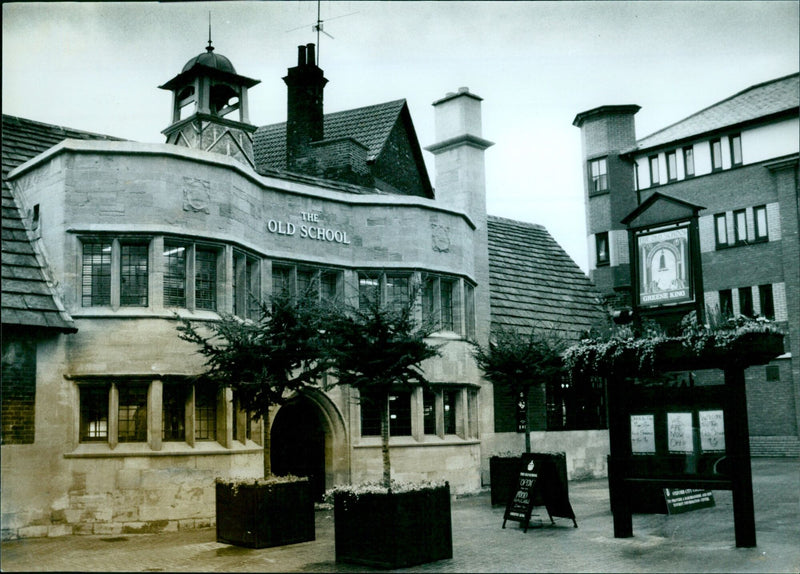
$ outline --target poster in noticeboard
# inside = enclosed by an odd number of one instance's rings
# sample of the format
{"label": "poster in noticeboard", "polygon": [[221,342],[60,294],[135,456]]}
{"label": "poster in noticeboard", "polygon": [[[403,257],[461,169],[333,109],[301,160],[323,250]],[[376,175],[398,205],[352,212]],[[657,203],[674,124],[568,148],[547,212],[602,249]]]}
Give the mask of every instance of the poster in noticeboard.
{"label": "poster in noticeboard", "polygon": [[671,230],[642,234],[636,237],[639,273],[639,306],[651,306],[688,302],[693,300],[690,282],[689,233],[688,226]]}
{"label": "poster in noticeboard", "polygon": [[707,411],[698,411],[700,433],[701,449],[704,452],[725,452],[724,414],[722,410],[711,410]]}
{"label": "poster in noticeboard", "polygon": [[631,449],[632,454],[637,455],[642,455],[655,454],[656,450],[655,445],[655,434],[654,415],[650,414],[630,415]]}
{"label": "poster in noticeboard", "polygon": [[692,412],[681,412],[679,413],[667,413],[667,421],[668,449],[670,453],[686,453],[690,454],[694,452],[692,420]]}

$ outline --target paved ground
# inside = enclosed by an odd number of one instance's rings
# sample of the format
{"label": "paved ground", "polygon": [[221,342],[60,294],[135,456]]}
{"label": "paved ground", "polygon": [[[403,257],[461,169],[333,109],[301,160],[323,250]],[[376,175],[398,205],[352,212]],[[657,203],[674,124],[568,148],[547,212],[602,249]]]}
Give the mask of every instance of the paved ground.
{"label": "paved ground", "polygon": [[[800,462],[796,459],[754,459],[753,464],[755,509],[758,547],[747,549],[735,549],[731,495],[729,491],[715,491],[716,507],[678,515],[634,515],[634,538],[614,539],[606,479],[570,483],[570,498],[580,528],[574,529],[570,520],[556,519],[555,527],[550,525],[543,507],[534,509],[547,525],[524,532],[514,522],[502,529],[503,507],[491,507],[488,492],[454,501],[452,506],[454,558],[409,569],[422,572],[800,572]],[[282,547],[256,550],[216,543],[214,529],[157,534],[108,537],[84,536],[9,541],[2,544],[0,560],[2,571],[135,571],[358,572],[366,569],[335,563],[332,511],[316,512],[316,541]]]}

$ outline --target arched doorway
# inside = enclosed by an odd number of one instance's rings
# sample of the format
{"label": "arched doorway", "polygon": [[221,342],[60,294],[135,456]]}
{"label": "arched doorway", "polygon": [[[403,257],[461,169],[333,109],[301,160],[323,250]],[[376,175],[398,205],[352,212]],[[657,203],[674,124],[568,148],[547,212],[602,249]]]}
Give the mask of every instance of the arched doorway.
{"label": "arched doorway", "polygon": [[292,474],[298,476],[307,476],[311,482],[312,490],[317,501],[321,501],[325,491],[326,481],[326,430],[321,412],[318,406],[306,396],[301,394],[288,402],[279,409],[271,426],[271,458],[273,473],[277,475]]}

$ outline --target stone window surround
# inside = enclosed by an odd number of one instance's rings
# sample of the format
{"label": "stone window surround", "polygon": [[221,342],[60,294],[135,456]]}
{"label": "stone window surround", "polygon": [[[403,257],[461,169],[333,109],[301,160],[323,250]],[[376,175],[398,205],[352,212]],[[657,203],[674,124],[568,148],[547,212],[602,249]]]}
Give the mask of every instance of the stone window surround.
{"label": "stone window surround", "polygon": [[[73,317],[82,318],[115,316],[122,317],[173,317],[176,310],[182,317],[188,312],[192,318],[203,320],[214,320],[222,313],[234,314],[234,297],[232,291],[234,273],[242,274],[243,262],[255,262],[255,271],[260,277],[252,282],[259,284],[261,299],[268,299],[272,289],[272,264],[290,268],[295,278],[297,269],[314,268],[342,273],[341,286],[345,297],[358,297],[358,273],[379,273],[391,275],[410,274],[413,284],[420,284],[427,276],[438,282],[445,279],[454,283],[453,301],[455,328],[452,332],[461,337],[466,333],[475,332],[476,326],[465,325],[466,319],[476,317],[475,310],[467,311],[463,308],[466,301],[464,293],[465,286],[477,287],[475,282],[463,276],[418,268],[399,267],[361,268],[329,267],[321,263],[278,259],[256,253],[239,245],[218,240],[148,233],[77,232],[78,246],[76,259],[77,283],[76,287],[77,303],[70,313]],[[96,241],[100,239],[111,240],[117,247],[120,242],[149,242],[148,270],[150,275],[148,283],[148,307],[119,306],[119,270],[118,260],[112,260],[112,306],[81,307],[80,302],[80,287],[82,263],[82,243]],[[163,283],[165,266],[164,252],[166,243],[217,249],[219,254],[217,266],[217,311],[195,308],[191,295],[194,271],[190,266],[187,270],[187,307],[172,307],[164,305]],[[441,313],[441,293],[438,287],[434,294],[434,314]],[[237,308],[237,314],[243,311]]]}
{"label": "stone window surround", "polygon": [[[480,442],[479,415],[479,389],[477,385],[457,383],[431,383],[429,387],[434,393],[434,402],[436,434],[424,434],[424,390],[422,386],[414,387],[411,391],[411,436],[390,436],[390,446],[416,446],[475,443]],[[456,434],[445,434],[443,390],[456,391],[455,410],[455,420]],[[361,436],[360,405],[356,405],[360,415],[353,418],[355,428],[351,431],[354,438],[354,447],[375,447],[381,445],[381,436]]]}
{"label": "stone window surround", "polygon": [[[217,398],[216,440],[195,440],[195,410],[194,405],[195,387],[181,378],[160,378],[105,376],[101,377],[78,377],[74,379],[76,390],[76,413],[80,411],[80,387],[102,385],[109,391],[108,421],[108,435],[106,440],[81,441],[80,416],[75,417],[73,432],[73,442],[77,446],[72,455],[92,455],[113,454],[121,456],[140,455],[162,455],[199,454],[205,451],[217,451],[225,449],[238,454],[244,450],[260,453],[263,447],[246,437],[248,414],[233,407],[233,391],[228,387],[218,390]],[[127,384],[147,384],[147,440],[143,442],[120,442],[118,438],[118,408],[119,387]],[[186,407],[185,441],[162,441],[162,407],[163,385],[176,383],[188,385],[189,390]],[[233,416],[237,416],[237,436],[233,436]],[[254,438],[261,433],[255,423],[252,428]]]}

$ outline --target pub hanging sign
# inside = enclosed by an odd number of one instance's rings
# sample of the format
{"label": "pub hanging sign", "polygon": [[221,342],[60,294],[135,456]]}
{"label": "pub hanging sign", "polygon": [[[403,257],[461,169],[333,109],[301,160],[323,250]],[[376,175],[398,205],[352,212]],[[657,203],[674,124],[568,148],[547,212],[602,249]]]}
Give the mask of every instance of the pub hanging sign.
{"label": "pub hanging sign", "polygon": [[690,272],[689,230],[688,226],[636,234],[636,248],[638,260],[638,305],[645,307],[684,303],[693,301]]}

